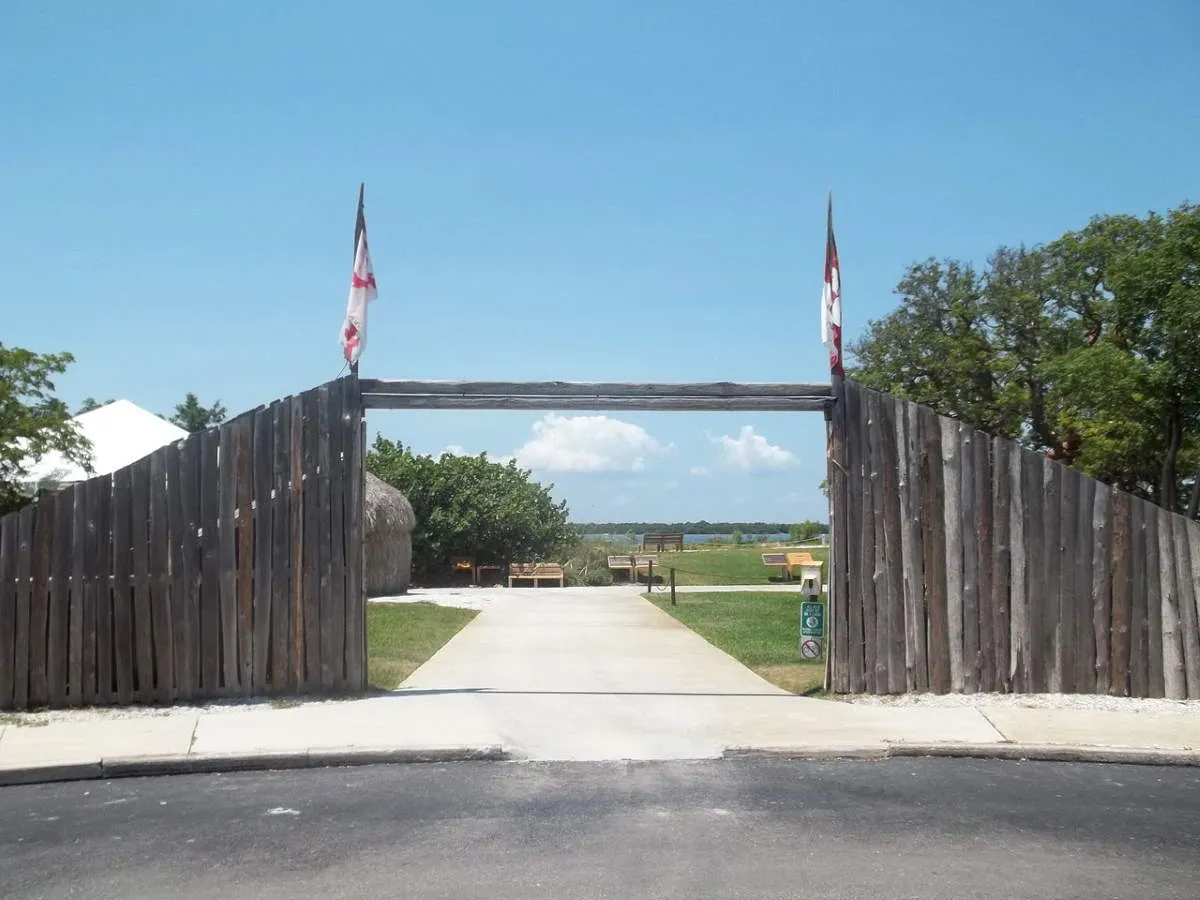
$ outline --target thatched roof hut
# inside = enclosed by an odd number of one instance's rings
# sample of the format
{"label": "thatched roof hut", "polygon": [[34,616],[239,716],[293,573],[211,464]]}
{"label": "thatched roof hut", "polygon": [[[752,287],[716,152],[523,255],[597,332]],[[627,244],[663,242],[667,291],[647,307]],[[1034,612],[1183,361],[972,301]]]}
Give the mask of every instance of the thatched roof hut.
{"label": "thatched roof hut", "polygon": [[411,504],[402,493],[372,474],[366,473],[364,550],[365,554],[365,590],[368,597],[391,596],[406,593],[410,585],[412,556],[412,532],[415,525],[415,517]]}

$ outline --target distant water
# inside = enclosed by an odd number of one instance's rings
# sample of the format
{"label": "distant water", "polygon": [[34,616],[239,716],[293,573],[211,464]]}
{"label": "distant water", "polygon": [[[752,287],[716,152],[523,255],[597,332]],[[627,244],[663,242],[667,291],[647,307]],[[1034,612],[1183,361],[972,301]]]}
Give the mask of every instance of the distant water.
{"label": "distant water", "polygon": [[[684,534],[684,544],[700,544],[718,540],[732,541],[733,536],[731,532],[726,534]],[[743,541],[777,542],[789,540],[790,535],[786,533],[773,533],[775,534],[753,535],[742,534]],[[619,534],[585,534],[583,539],[591,541],[609,541],[615,543],[624,543],[629,541],[628,535]],[[640,543],[645,535],[639,533],[635,538],[635,543]]]}

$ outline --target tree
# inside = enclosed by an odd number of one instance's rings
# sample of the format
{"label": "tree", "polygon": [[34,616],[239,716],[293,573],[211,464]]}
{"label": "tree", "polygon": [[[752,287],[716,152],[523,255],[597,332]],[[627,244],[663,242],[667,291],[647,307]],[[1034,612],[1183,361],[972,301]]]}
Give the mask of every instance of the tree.
{"label": "tree", "polygon": [[807,541],[819,535],[827,532],[828,528],[826,524],[819,522],[810,520],[791,525],[789,529],[789,539],[794,542]]}
{"label": "tree", "polygon": [[400,442],[378,437],[367,457],[367,469],[406,495],[413,506],[418,525],[413,535],[413,566],[415,575],[443,574],[452,556],[467,556],[485,564],[544,560],[563,553],[579,541],[569,523],[566,502],[555,503],[551,495],[553,486],[530,482],[530,474],[511,461],[504,465],[489,461],[484,453],[473,457],[444,454],[439,458],[415,454]]}
{"label": "tree", "polygon": [[866,384],[931,406],[943,414],[962,419],[991,434],[1003,436],[1175,511],[1195,514],[1200,502],[1200,247],[1200,206],[1184,204],[1164,216],[1105,216],[1040,248],[999,248],[981,273],[956,260],[928,261],[911,266],[899,285],[900,307],[884,319],[870,323],[866,335],[850,347],[856,363],[850,373]]}
{"label": "tree", "polygon": [[68,353],[40,354],[18,347],[7,347],[0,342],[0,514],[15,510],[27,502],[27,492],[20,486],[30,464],[50,451],[60,452],[70,461],[90,469],[91,448],[88,442],[73,426],[70,413],[64,402],[52,396],[55,386],[52,377],[63,373],[74,358]]}
{"label": "tree", "polygon": [[202,406],[194,393],[189,392],[186,396],[184,401],[175,407],[175,414],[170,417],[170,421],[189,432],[199,432],[221,424],[227,417],[227,410],[218,399],[209,407]]}
{"label": "tree", "polygon": [[93,411],[114,402],[111,398],[104,401],[98,401],[94,398],[89,396],[82,403],[74,415],[79,415]]}

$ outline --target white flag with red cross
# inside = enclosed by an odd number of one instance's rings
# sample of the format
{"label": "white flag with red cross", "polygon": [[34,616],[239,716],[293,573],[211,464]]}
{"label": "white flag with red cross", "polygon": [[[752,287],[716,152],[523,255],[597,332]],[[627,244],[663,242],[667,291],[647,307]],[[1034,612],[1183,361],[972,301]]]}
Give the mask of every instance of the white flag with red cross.
{"label": "white flag with red cross", "polygon": [[844,375],[842,355],[842,307],[840,267],[832,220],[832,197],[830,193],[827,212],[827,239],[824,282],[822,294],[821,321],[822,343],[828,345],[831,371],[835,375]]}
{"label": "white flag with red cross", "polygon": [[356,226],[356,241],[354,263],[345,319],[342,327],[341,340],[345,360],[352,366],[356,366],[365,347],[368,304],[377,297],[377,287],[369,252],[363,204],[363,194],[360,188],[358,215]]}

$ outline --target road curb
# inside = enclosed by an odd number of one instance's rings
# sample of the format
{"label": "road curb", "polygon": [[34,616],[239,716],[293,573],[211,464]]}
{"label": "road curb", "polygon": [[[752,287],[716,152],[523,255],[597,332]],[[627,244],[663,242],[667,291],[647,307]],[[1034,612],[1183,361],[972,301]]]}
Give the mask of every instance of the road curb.
{"label": "road curb", "polygon": [[1017,761],[1045,761],[1185,767],[1200,767],[1200,751],[1047,744],[997,743],[986,744],[947,742],[923,744],[909,743],[846,745],[836,747],[808,746],[765,748],[727,748],[722,757],[727,759],[853,760],[878,761],[895,758],[960,758]]}
{"label": "road curb", "polygon": [[476,748],[441,748],[407,749],[369,748],[318,749],[296,752],[268,752],[237,754],[197,754],[182,756],[105,758],[94,762],[33,766],[0,770],[0,787],[26,784],[188,774],[357,766],[389,764],[436,763],[479,761],[508,761],[512,756],[500,746]]}

